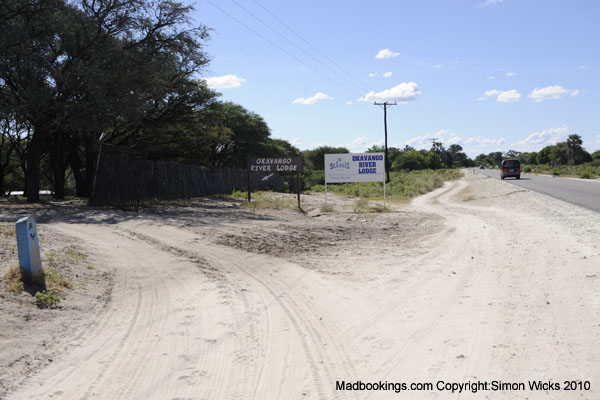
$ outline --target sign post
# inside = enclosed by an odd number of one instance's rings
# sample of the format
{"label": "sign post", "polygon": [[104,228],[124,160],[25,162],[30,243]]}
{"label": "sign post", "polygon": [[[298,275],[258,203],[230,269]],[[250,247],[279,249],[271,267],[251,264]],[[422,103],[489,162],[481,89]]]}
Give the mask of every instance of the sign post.
{"label": "sign post", "polygon": [[24,282],[38,286],[45,287],[39,244],[37,229],[34,217],[23,217],[16,222],[16,231],[18,250],[18,255],[21,272]]}
{"label": "sign post", "polygon": [[285,174],[296,174],[298,186],[297,192],[298,202],[298,208],[300,208],[300,180],[299,173],[303,172],[303,159],[300,157],[250,157],[248,160],[248,200],[250,203],[251,196],[250,179],[251,173],[261,172],[264,173],[266,178],[271,177],[274,173]]}
{"label": "sign post", "polygon": [[326,200],[327,202],[327,183],[333,183],[360,182],[374,182],[383,181],[384,203],[386,207],[385,157],[383,153],[343,153],[341,154],[324,154],[325,168],[325,180]]}

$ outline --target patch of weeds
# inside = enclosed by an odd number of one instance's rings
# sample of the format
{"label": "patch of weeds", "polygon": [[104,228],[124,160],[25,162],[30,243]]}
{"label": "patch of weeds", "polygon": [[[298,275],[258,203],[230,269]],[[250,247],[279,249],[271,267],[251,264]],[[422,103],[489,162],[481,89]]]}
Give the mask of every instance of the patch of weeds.
{"label": "patch of weeds", "polygon": [[332,205],[327,204],[325,204],[320,207],[320,212],[334,212],[335,210]]}
{"label": "patch of weeds", "polygon": [[589,171],[585,171],[580,174],[580,178],[585,179],[592,179],[592,175]]}
{"label": "patch of weeds", "polygon": [[14,226],[4,224],[0,224],[0,235],[2,235],[4,237],[12,237],[16,236],[16,231]]}
{"label": "patch of weeds", "polygon": [[71,258],[75,260],[82,261],[87,259],[89,257],[84,252],[76,247],[72,246],[67,248],[64,252]]}
{"label": "patch of weeds", "polygon": [[378,212],[378,213],[390,211],[391,209],[388,207],[377,203],[370,207],[370,210],[373,212]]}
{"label": "patch of weeds", "polygon": [[51,250],[52,251],[48,251],[43,259],[44,262],[49,262],[47,263],[54,264],[56,261],[57,254],[56,252]]}
{"label": "patch of weeds", "polygon": [[23,292],[23,285],[21,272],[19,265],[11,266],[9,270],[5,275],[3,280],[6,282],[6,290],[10,293],[17,294]]}
{"label": "patch of weeds", "polygon": [[87,267],[85,267],[89,270],[92,270],[96,268],[92,265],[87,265]]}
{"label": "patch of weeds", "polygon": [[561,172],[560,174],[560,171],[553,171],[552,174],[554,176],[560,176]]}
{"label": "patch of weeds", "polygon": [[65,288],[72,288],[72,283],[68,280],[55,268],[49,267],[44,273],[45,280],[47,288],[51,289],[53,291],[60,291]]}
{"label": "patch of weeds", "polygon": [[361,198],[361,199],[356,200],[353,207],[354,212],[364,212],[368,211],[369,205],[369,201]]}
{"label": "patch of weeds", "polygon": [[37,292],[35,295],[35,304],[40,308],[51,308],[58,304],[61,300],[60,295],[57,291],[51,290],[44,290],[41,292]]}
{"label": "patch of weeds", "polygon": [[247,207],[253,209],[281,209],[296,208],[296,204],[292,199],[279,197],[258,197],[258,196],[250,202],[245,201],[243,204]]}
{"label": "patch of weeds", "polygon": [[231,195],[230,197],[234,199],[246,199],[247,197],[247,191],[235,190],[234,190]]}
{"label": "patch of weeds", "polygon": [[524,169],[525,174],[526,173],[528,173],[532,172],[532,168],[530,166],[526,166]]}

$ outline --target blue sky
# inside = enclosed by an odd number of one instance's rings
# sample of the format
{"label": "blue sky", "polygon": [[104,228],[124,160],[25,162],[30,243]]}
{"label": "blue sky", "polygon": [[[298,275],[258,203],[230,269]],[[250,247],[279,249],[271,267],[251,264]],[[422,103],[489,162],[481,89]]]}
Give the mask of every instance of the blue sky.
{"label": "blue sky", "polygon": [[199,0],[192,2],[195,22],[205,24],[213,30],[206,49],[212,61],[204,75],[210,85],[220,91],[224,100],[236,102],[263,117],[271,129],[273,137],[287,139],[303,150],[321,145],[344,146],[357,153],[383,141],[383,110],[372,101],[396,101],[400,104],[388,108],[388,145],[400,147],[430,148],[430,138],[437,138],[447,145],[459,143],[470,156],[497,150],[537,151],[546,145],[565,140],[572,132],[581,135],[588,152],[600,149],[600,3],[594,0],[496,0],[350,1]]}

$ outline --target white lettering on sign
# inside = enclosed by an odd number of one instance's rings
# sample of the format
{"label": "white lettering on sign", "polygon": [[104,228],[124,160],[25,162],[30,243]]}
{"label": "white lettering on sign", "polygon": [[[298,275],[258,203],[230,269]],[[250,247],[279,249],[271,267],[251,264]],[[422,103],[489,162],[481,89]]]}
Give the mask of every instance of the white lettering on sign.
{"label": "white lettering on sign", "polygon": [[270,172],[271,170],[271,165],[253,165],[251,166],[250,167],[250,171],[253,172]]}
{"label": "white lettering on sign", "polygon": [[278,164],[291,164],[292,160],[291,158],[257,158],[256,160],[256,164],[271,164],[269,165]]}
{"label": "white lettering on sign", "polygon": [[[274,171],[284,173],[303,172],[303,161],[301,157],[275,157],[271,158],[263,157],[253,157],[248,160],[248,167],[251,172],[269,172]],[[275,166],[272,169],[271,166]]]}

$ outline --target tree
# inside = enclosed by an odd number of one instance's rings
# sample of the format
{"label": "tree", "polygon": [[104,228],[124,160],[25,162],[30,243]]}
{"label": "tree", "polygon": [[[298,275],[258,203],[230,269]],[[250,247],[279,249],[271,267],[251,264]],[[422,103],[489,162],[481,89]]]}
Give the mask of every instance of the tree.
{"label": "tree", "polygon": [[553,146],[547,146],[538,152],[536,158],[537,164],[547,164],[551,161],[550,156],[550,150],[551,152]]}
{"label": "tree", "polygon": [[9,7],[4,1],[0,6],[0,85],[0,107],[27,120],[33,128],[33,135],[27,151],[27,197],[31,202],[39,199],[40,161],[44,152],[50,153],[57,197],[61,195],[65,170],[69,163],[74,170],[77,164],[84,165],[89,183],[93,175],[97,139],[104,132],[109,132],[108,141],[133,145],[138,134],[173,123],[202,108],[215,95],[196,77],[209,60],[201,49],[209,31],[204,27],[191,27],[189,19],[190,8],[169,0],[146,1],[138,0],[72,0],[52,0],[46,1],[14,0]]}
{"label": "tree", "polygon": [[568,158],[568,163],[571,165],[578,165],[582,163],[592,161],[593,157],[582,147],[583,142],[581,136],[576,134],[570,134],[567,140]]}
{"label": "tree", "polygon": [[305,161],[305,165],[306,169],[313,170],[324,170],[324,154],[330,154],[349,153],[349,149],[341,147],[322,146],[312,150],[306,150],[302,152]]}
{"label": "tree", "polygon": [[397,158],[393,161],[392,166],[394,170],[419,170],[424,169],[429,167],[428,163],[429,161],[427,155],[428,153],[424,151],[417,151],[413,149],[413,150],[406,152],[401,152]]}

